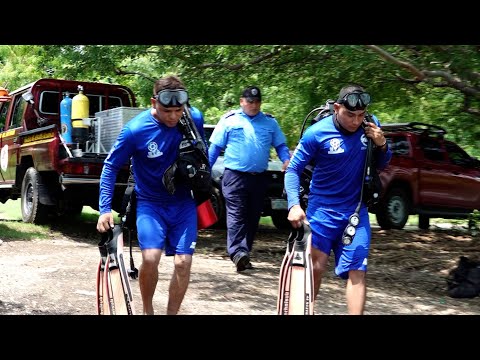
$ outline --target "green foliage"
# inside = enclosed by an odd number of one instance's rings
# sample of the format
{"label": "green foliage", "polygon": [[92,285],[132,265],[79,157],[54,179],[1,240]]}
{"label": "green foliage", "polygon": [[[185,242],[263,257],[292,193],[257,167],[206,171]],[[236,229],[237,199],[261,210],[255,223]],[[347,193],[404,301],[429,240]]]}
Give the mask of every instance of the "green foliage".
{"label": "green foliage", "polygon": [[38,78],[49,76],[47,70],[49,70],[48,66],[45,64],[44,59],[45,54],[41,46],[34,46],[20,45],[16,46],[12,45],[0,45],[0,86],[13,90],[19,87],[34,81]]}
{"label": "green foliage", "polygon": [[135,93],[140,107],[149,107],[154,81],[167,74],[178,74],[187,85],[192,104],[204,112],[206,122],[215,124],[225,112],[239,107],[240,90],[249,85],[258,85],[262,90],[264,98],[262,110],[273,113],[287,136],[289,148],[296,145],[303,120],[310,110],[324,104],[327,99],[335,99],[341,87],[347,83],[361,83],[371,93],[373,100],[370,111],[378,116],[382,123],[420,121],[444,126],[448,131],[448,137],[461,145],[472,155],[479,155],[476,145],[480,137],[480,98],[478,94],[480,90],[480,59],[477,45],[392,45],[380,47],[392,57],[388,61],[370,46],[356,45],[84,45],[13,46],[0,46],[0,85],[7,83],[10,90],[45,76],[82,80],[111,82],[129,86]]}

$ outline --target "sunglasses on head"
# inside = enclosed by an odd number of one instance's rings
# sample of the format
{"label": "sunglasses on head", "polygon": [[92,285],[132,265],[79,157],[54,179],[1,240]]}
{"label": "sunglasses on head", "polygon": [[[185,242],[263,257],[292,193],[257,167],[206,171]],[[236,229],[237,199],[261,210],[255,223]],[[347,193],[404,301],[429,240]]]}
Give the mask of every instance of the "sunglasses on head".
{"label": "sunglasses on head", "polygon": [[365,92],[352,92],[354,93],[349,93],[345,95],[342,99],[337,101],[337,103],[342,104],[348,109],[352,111],[357,110],[363,110],[366,106],[370,104],[371,100],[371,95]]}
{"label": "sunglasses on head", "polygon": [[188,100],[188,92],[183,89],[176,89],[174,90],[166,89],[158,92],[155,98],[162,105],[165,107],[179,107],[185,104]]}

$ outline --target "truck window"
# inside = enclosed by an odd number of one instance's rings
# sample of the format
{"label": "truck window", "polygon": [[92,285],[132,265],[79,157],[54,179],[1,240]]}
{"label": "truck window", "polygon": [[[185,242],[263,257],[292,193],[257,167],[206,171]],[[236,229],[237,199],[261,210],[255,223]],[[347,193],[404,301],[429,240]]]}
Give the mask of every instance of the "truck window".
{"label": "truck window", "polygon": [[26,108],[27,102],[24,101],[22,97],[21,98],[20,96],[15,99],[15,103],[14,107],[13,114],[9,127],[9,129],[17,128],[21,126],[22,122],[22,120],[25,108]]}
{"label": "truck window", "polygon": [[441,145],[436,139],[426,137],[426,138],[422,139],[420,145],[426,159],[434,161],[444,161],[444,157]]}
{"label": "truck window", "polygon": [[[59,91],[43,91],[40,96],[40,104],[39,109],[41,113],[51,115],[59,115],[60,102],[64,98],[60,96]],[[104,95],[99,95],[85,94],[89,100],[89,115],[93,117],[95,113],[100,111],[107,110],[107,99]],[[109,109],[122,106],[122,102],[121,98],[114,96],[108,96],[108,107]],[[72,98],[78,93],[70,93],[70,98]]]}
{"label": "truck window", "polygon": [[471,158],[465,151],[455,144],[446,142],[445,146],[451,162],[452,163],[459,166],[466,166],[472,163],[472,159]]}
{"label": "truck window", "polygon": [[405,136],[393,136],[395,137],[391,137],[387,138],[388,144],[393,156],[408,156],[410,152],[409,142],[407,140]]}
{"label": "truck window", "polygon": [[9,106],[9,103],[4,103],[0,104],[0,131],[3,131],[6,122],[6,118]]}

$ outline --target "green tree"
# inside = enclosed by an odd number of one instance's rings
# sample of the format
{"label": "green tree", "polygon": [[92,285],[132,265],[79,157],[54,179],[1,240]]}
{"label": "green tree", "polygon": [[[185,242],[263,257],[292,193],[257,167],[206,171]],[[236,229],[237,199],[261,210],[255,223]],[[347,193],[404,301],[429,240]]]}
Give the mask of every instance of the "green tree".
{"label": "green tree", "polygon": [[202,109],[208,123],[216,123],[223,113],[238,106],[240,92],[247,84],[260,86],[264,94],[263,110],[272,113],[279,121],[292,148],[298,140],[303,119],[310,110],[336,97],[341,85],[352,82],[363,84],[372,95],[373,101],[370,111],[376,114],[383,123],[418,121],[444,126],[449,132],[449,136],[478,156],[476,148],[480,135],[479,68],[479,47],[472,45],[388,45],[384,46],[366,45],[73,45],[23,46],[0,46],[0,84],[7,82],[11,90],[43,76],[119,83],[131,87],[136,95],[140,106],[149,106],[153,83],[159,77],[173,73],[180,75],[188,86],[192,104]]}

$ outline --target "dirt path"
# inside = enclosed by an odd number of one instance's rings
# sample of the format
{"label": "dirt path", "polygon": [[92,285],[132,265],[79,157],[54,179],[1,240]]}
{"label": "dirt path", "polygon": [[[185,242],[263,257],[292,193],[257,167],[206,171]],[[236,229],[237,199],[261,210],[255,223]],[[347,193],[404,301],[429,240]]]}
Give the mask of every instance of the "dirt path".
{"label": "dirt path", "polygon": [[[422,232],[417,230],[383,231],[373,228],[371,255],[369,259],[368,290],[366,314],[480,314],[480,303],[477,299],[452,299],[446,293],[446,276],[449,270],[455,266],[460,255],[473,257],[480,253],[480,240],[469,235],[463,230],[444,230],[437,228],[432,231]],[[95,314],[95,273],[99,257],[97,246],[98,238],[92,223],[58,227],[52,229],[50,240],[12,240],[0,237],[3,241],[0,245],[0,314]],[[238,274],[225,253],[225,230],[203,230],[200,234],[192,267],[191,282],[180,313],[185,315],[212,314],[275,315],[279,266],[284,254],[287,234],[268,227],[263,227],[259,230],[252,259],[255,269]],[[315,314],[346,314],[344,295],[344,282],[333,276],[331,268],[324,281],[315,308]],[[165,313],[168,284],[173,269],[172,258],[163,257],[161,262],[158,286],[154,298],[154,304],[157,314]],[[140,313],[141,307],[138,280],[131,280],[136,310]],[[136,267],[140,267],[141,255],[135,243],[133,254]],[[128,262],[128,248],[124,248]]]}

